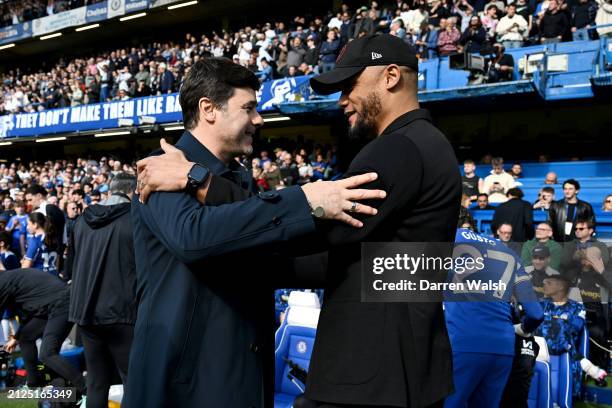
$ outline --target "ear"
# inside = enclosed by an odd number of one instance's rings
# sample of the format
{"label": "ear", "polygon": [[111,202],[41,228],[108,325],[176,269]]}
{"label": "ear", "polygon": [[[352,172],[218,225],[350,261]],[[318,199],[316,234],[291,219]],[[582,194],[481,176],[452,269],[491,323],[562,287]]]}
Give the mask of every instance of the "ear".
{"label": "ear", "polygon": [[385,83],[385,87],[387,90],[391,90],[397,86],[401,80],[402,75],[399,66],[395,64],[391,64],[385,68],[383,72]]}
{"label": "ear", "polygon": [[198,108],[200,119],[212,124],[215,120],[216,114],[216,107],[209,98],[203,96],[198,102]]}

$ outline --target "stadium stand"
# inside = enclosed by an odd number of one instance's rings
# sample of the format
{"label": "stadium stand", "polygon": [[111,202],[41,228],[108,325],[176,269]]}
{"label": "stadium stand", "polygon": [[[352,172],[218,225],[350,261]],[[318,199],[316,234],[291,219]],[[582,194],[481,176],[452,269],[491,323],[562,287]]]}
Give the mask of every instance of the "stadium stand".
{"label": "stadium stand", "polygon": [[[33,140],[49,135],[67,135],[69,141],[76,135],[121,132],[129,137],[145,130],[151,138],[158,136],[160,128],[182,130],[178,93],[184,75],[199,58],[224,56],[254,71],[262,83],[258,111],[288,116],[275,116],[271,119],[285,120],[313,113],[325,117],[338,116],[337,94],[325,99],[311,92],[307,82],[311,76],[332,69],[343,45],[353,38],[373,32],[388,32],[411,44],[420,57],[419,98],[422,103],[457,103],[452,107],[463,108],[479,98],[496,103],[506,97],[533,98],[544,104],[567,99],[600,103],[612,85],[612,7],[609,0],[555,1],[516,1],[516,12],[526,24],[527,30],[521,29],[522,23],[506,32],[502,29],[509,15],[506,0],[420,0],[388,3],[372,1],[362,8],[352,2],[331,13],[321,9],[308,17],[268,18],[214,32],[187,32],[157,33],[155,41],[134,43],[122,39],[111,47],[67,50],[65,57],[51,59],[43,64],[23,64],[17,59],[0,68],[0,147],[22,139]],[[60,160],[50,160],[58,156],[39,149],[37,159],[21,159],[12,153],[0,165],[0,230],[8,229],[18,239],[25,233],[16,227],[19,207],[27,214],[35,210],[26,199],[26,188],[38,183],[48,191],[47,202],[58,206],[67,216],[66,232],[83,209],[106,198],[110,179],[119,172],[136,173],[135,161],[152,149],[131,149],[99,152],[92,155],[68,154]],[[528,162],[537,152],[527,145],[518,147],[522,174],[517,184],[530,204],[535,202],[542,187],[554,187],[556,200],[562,198],[562,182],[572,177],[581,183],[579,198],[590,203],[595,211],[597,239],[612,243],[612,206],[605,203],[612,193],[612,162],[607,151],[576,152],[576,156],[604,158],[599,160]],[[321,301],[312,293],[285,289],[276,302],[276,317],[285,316],[275,334],[275,408],[290,407],[294,398],[305,389],[301,369],[308,371]],[[289,185],[342,177],[337,147],[326,142],[266,140],[256,147],[258,154],[243,159],[260,191],[279,189]],[[61,1],[0,1],[0,45],[32,38],[31,24],[37,19],[83,8],[100,10],[110,3],[103,0]],[[572,406],[567,356],[552,356],[541,347],[529,395],[529,408]],[[492,236],[491,224],[496,209],[475,211],[476,203],[468,207],[479,231]],[[548,32],[548,20],[560,15],[565,24],[559,33]],[[492,168],[486,159],[476,166],[476,175],[485,178]],[[534,225],[547,219],[547,211],[533,210]],[[557,184],[550,185],[543,183],[549,172],[557,173]],[[506,50],[496,55],[494,43],[504,43]],[[496,109],[498,104],[490,108],[475,105],[474,111]],[[580,344],[588,348],[588,331]],[[5,157],[9,148],[1,147],[0,156]],[[609,134],[609,121],[606,126],[600,133]],[[575,134],[572,139],[580,141],[581,135]]]}
{"label": "stadium stand", "polygon": [[[547,186],[555,189],[555,200],[562,198],[562,181],[570,178],[579,179],[581,186],[579,197],[592,205],[597,221],[597,234],[600,239],[612,240],[612,212],[604,210],[602,203],[609,194],[612,184],[612,161],[573,161],[569,162],[537,163],[522,163],[522,177],[517,180],[521,189],[525,195],[524,200],[534,204],[537,200],[541,188]],[[477,223],[477,227],[479,231],[491,234],[491,223],[495,210],[471,211]],[[548,172],[553,172],[557,174],[559,184],[547,185],[543,182]],[[546,221],[548,212],[533,210],[534,223]],[[481,177],[485,177],[490,172],[490,166],[478,165],[476,169],[476,174]],[[478,205],[472,204],[470,208],[474,209]],[[495,207],[497,203],[490,204]]]}
{"label": "stadium stand", "polygon": [[[183,42],[166,41],[121,48],[69,60],[58,60],[51,69],[26,72],[20,66],[1,74],[2,94],[0,98],[0,114],[37,111],[100,102],[171,93],[178,90],[183,76],[193,62],[205,56],[222,56],[230,58],[256,72],[262,82],[275,78],[308,75],[331,69],[341,48],[349,39],[376,32],[389,32],[412,44],[422,61],[422,88],[430,91],[466,86],[469,72],[467,68],[446,72],[442,75],[429,75],[448,66],[448,55],[453,52],[473,51],[474,40],[462,39],[470,37],[470,30],[482,30],[482,39],[477,51],[491,57],[482,69],[486,82],[515,81],[505,92],[529,91],[550,92],[552,97],[563,97],[564,92],[576,93],[577,84],[588,83],[594,59],[606,54],[599,41],[583,42],[598,37],[594,29],[587,30],[577,45],[556,44],[557,40],[545,40],[538,28],[549,14],[560,14],[566,22],[559,39],[571,40],[577,19],[584,7],[579,4],[570,6],[561,0],[560,12],[545,11],[540,2],[534,11],[526,4],[516,17],[530,26],[530,32],[511,30],[521,40],[505,41],[507,34],[495,29],[505,12],[495,3],[461,1],[454,4],[450,2],[403,4],[399,8],[387,7],[381,9],[375,1],[371,6],[354,10],[345,5],[341,13],[307,21],[299,16],[292,22],[268,22],[218,34],[198,36],[187,33]],[[32,3],[10,2],[2,6],[8,9],[13,21],[20,21],[19,13],[31,8],[31,16],[51,14],[70,8],[77,8],[83,2],[54,2],[41,11],[39,2]],[[530,85],[518,81],[533,73],[529,68],[536,56],[541,55],[545,48],[558,59],[565,57],[566,68],[556,72],[558,65],[543,58],[548,69]],[[451,43],[427,44],[425,37],[452,34]],[[483,15],[488,30],[466,27],[471,15],[481,26],[479,14]],[[591,0],[586,3],[593,10],[586,16],[589,27],[594,24],[596,4]],[[493,44],[498,41],[507,45],[508,52],[496,56]],[[433,93],[422,100],[436,100],[441,94]],[[601,27],[602,42],[610,29]],[[505,55],[505,69],[496,61]],[[423,21],[430,22],[427,28],[421,27]],[[524,45],[534,45],[523,49],[514,49]],[[529,55],[531,59],[522,61],[524,55]],[[455,26],[462,28],[463,37]]]}

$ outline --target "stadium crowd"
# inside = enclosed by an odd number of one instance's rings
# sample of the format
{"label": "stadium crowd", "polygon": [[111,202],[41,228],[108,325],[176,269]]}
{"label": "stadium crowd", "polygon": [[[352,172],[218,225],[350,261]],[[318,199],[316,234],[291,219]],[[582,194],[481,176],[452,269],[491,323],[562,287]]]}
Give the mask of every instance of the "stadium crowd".
{"label": "stadium crowd", "polygon": [[[47,260],[67,255],[71,229],[76,219],[87,206],[100,203],[110,197],[109,186],[114,177],[120,173],[136,175],[135,163],[123,163],[117,159],[102,157],[99,161],[83,159],[40,162],[0,164],[0,229],[3,233],[0,245],[0,257],[4,263],[9,253],[14,255],[5,266],[8,270],[21,265],[39,267],[59,276],[63,272]],[[243,159],[243,164],[252,171],[255,188],[261,191],[277,190],[292,185],[302,185],[312,181],[332,179],[338,176],[336,146],[315,146],[311,149],[300,148],[292,152],[279,148],[275,148],[270,158],[267,151],[262,151],[259,158]],[[47,211],[41,212],[42,218],[38,217],[37,210],[50,205],[58,210],[62,220],[46,223]],[[43,237],[48,235],[51,226],[57,234],[57,239],[52,243],[55,248],[64,248],[62,253],[47,247]]]}
{"label": "stadium crowd", "polygon": [[10,0],[0,2],[0,28],[3,27],[26,22],[39,18],[56,14],[69,10],[93,4],[99,3],[106,0]]}
{"label": "stadium crowd", "polygon": [[[0,114],[26,112],[176,92],[190,66],[200,58],[208,56],[227,57],[254,71],[261,81],[331,71],[343,45],[354,38],[379,32],[396,35],[411,45],[422,60],[436,58],[464,50],[491,56],[492,81],[512,80],[514,63],[504,49],[542,43],[592,39],[599,35],[612,35],[612,27],[592,30],[592,26],[612,23],[612,4],[607,0],[528,0],[509,1],[505,0],[414,0],[384,4],[374,1],[355,10],[344,3],[338,13],[312,17],[297,16],[291,21],[277,21],[249,26],[233,31],[223,31],[200,35],[186,34],[183,40],[158,42],[103,51],[87,57],[61,59],[50,66],[27,72],[20,66],[1,72]],[[85,1],[30,1],[0,3],[4,22],[8,18],[13,22],[84,5]]]}

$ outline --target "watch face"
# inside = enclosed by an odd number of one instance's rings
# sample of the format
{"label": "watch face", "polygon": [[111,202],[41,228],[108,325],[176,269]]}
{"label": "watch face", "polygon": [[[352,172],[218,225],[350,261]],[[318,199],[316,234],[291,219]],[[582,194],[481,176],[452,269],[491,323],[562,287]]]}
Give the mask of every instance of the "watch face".
{"label": "watch face", "polygon": [[325,214],[324,208],[319,206],[319,207],[314,208],[312,212],[313,216],[317,218],[322,218]]}
{"label": "watch face", "polygon": [[189,178],[196,184],[200,184],[204,182],[208,176],[209,172],[208,168],[198,164],[195,164],[192,168],[189,174]]}

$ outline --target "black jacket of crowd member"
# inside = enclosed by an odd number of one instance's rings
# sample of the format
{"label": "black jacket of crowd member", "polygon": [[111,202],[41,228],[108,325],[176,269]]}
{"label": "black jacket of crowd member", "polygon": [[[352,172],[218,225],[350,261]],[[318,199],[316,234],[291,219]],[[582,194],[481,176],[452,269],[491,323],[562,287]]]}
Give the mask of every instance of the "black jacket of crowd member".
{"label": "black jacket of crowd member", "polygon": [[492,223],[492,230],[496,231],[499,226],[503,223],[508,223],[512,225],[512,240],[521,243],[533,238],[533,211],[531,205],[522,199],[514,198],[506,202],[499,205],[495,211]]}
{"label": "black jacket of crowd member", "polygon": [[131,206],[129,202],[112,205],[95,205],[87,207],[75,224],[70,244],[66,270],[72,281],[72,292],[70,302],[69,321],[82,325],[135,324],[137,307],[134,249],[130,211]]}
{"label": "black jacket of crowd member", "polygon": [[[65,283],[55,276],[41,270],[32,268],[0,271],[0,310],[10,309],[19,311],[21,328],[31,319],[37,317],[45,319],[53,313],[66,307],[69,288]],[[19,341],[20,329],[15,336]]]}
{"label": "black jacket of crowd member", "polygon": [[545,38],[554,38],[559,36],[563,36],[568,31],[569,27],[569,20],[567,14],[564,12],[560,11],[556,13],[551,13],[547,11],[542,19],[540,23],[540,28],[541,36]]}
{"label": "black jacket of crowd member", "polygon": [[478,27],[474,29],[473,27],[469,27],[464,30],[459,41],[460,45],[465,45],[467,52],[472,53],[479,53],[481,49],[482,45],[486,40],[487,35],[485,29],[482,27]]}
{"label": "black jacket of crowd member", "polygon": [[588,25],[594,25],[597,11],[597,6],[594,2],[590,1],[586,3],[581,3],[573,7],[572,11],[571,26],[579,29],[587,26]]}
{"label": "black jacket of crowd member", "polygon": [[[551,204],[548,214],[548,221],[550,221],[552,225],[554,241],[565,242],[575,239],[575,225],[578,220],[582,221],[589,220],[595,222],[595,215],[591,205],[587,202],[578,199],[576,205],[573,219],[567,220],[567,215],[568,206],[565,200],[563,199]],[[566,236],[565,233],[565,224],[566,220],[573,223],[570,235]]]}

